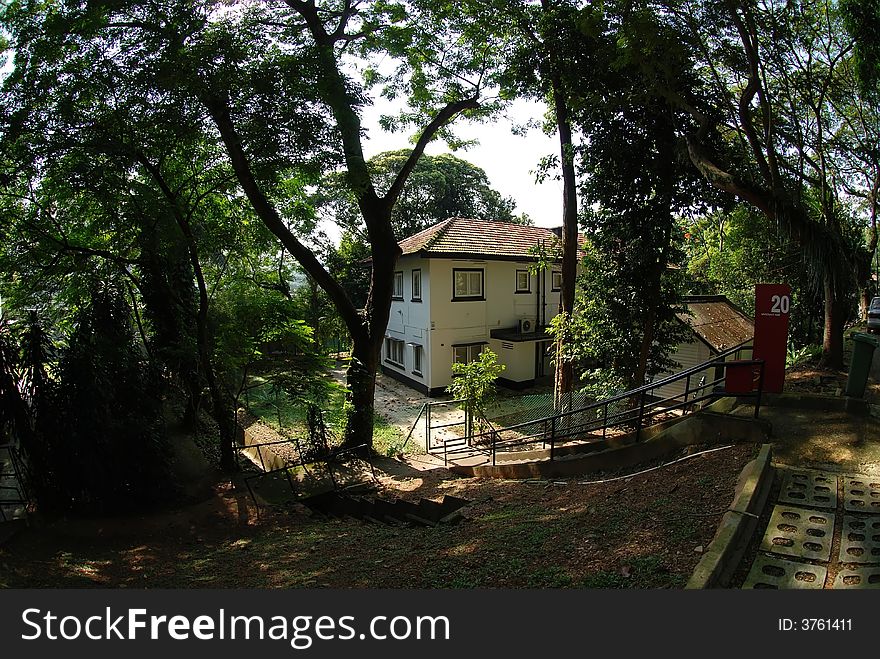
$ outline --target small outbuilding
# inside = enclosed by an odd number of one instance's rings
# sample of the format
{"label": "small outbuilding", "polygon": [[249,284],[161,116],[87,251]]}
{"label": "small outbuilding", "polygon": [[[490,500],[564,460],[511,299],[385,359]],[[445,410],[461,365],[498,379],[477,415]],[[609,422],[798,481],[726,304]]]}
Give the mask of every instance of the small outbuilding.
{"label": "small outbuilding", "polygon": [[[688,311],[677,314],[679,321],[687,325],[691,332],[688,340],[678,345],[670,357],[681,365],[676,372],[680,372],[711,360],[714,356],[734,348],[742,346],[752,341],[754,334],[754,321],[738,308],[723,295],[708,295],[706,296],[686,296],[683,301]],[[658,397],[667,398],[684,394],[685,381],[678,381],[665,386],[655,392]],[[704,377],[704,383],[711,383],[716,379],[714,373],[707,370],[695,374],[691,379],[692,389]],[[751,350],[747,349],[740,354],[739,358],[746,359],[751,358]],[[656,378],[661,379],[669,374]]]}

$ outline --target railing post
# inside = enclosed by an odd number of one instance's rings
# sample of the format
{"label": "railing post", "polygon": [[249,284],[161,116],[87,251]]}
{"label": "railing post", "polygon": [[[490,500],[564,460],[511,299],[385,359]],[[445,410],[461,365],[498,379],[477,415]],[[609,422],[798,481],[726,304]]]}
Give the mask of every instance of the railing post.
{"label": "railing post", "polygon": [[757,398],[755,408],[754,418],[759,418],[759,415],[761,402],[763,387],[765,361],[761,360],[760,365],[759,380]]}
{"label": "railing post", "polygon": [[496,464],[496,453],[497,431],[493,428],[491,429],[492,437],[491,449],[492,461],[493,468]]}
{"label": "railing post", "polygon": [[606,433],[608,425],[608,404],[607,399],[604,405],[603,425],[602,437],[604,441],[606,438]]}
{"label": "railing post", "polygon": [[645,401],[645,395],[646,391],[643,390],[640,395],[639,414],[638,412],[636,435],[635,440],[637,443],[640,439],[640,435],[642,427],[644,409]]}
{"label": "railing post", "polygon": [[431,412],[432,406],[430,402],[426,403],[427,407],[426,416],[426,429],[425,433],[426,441],[426,454],[431,452],[430,432],[431,428]]}
{"label": "railing post", "polygon": [[690,374],[688,374],[684,391],[684,397],[683,404],[684,402],[683,413],[687,413],[688,409],[687,408],[688,398],[690,393],[689,389],[690,385]]}
{"label": "railing post", "polygon": [[554,416],[551,420],[551,425],[550,448],[550,460],[553,461],[555,456],[555,445],[556,425],[556,421],[558,417]]}

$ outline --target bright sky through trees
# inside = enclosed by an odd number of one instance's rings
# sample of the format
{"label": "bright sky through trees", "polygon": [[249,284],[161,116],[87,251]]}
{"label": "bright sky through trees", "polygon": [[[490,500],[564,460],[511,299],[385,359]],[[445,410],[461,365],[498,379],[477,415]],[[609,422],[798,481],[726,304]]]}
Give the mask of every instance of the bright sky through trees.
{"label": "bright sky through trees", "polygon": [[[561,225],[562,209],[562,181],[548,180],[538,185],[535,175],[539,159],[558,152],[558,139],[555,135],[547,136],[534,127],[524,136],[512,134],[513,123],[521,124],[531,119],[541,119],[546,109],[542,104],[524,100],[516,100],[509,111],[509,118],[499,117],[492,123],[472,123],[462,120],[456,122],[454,128],[456,135],[465,140],[478,140],[479,144],[454,154],[485,170],[492,187],[504,196],[510,196],[517,201],[516,214],[526,212],[537,226],[553,227]],[[409,147],[409,134],[385,132],[379,125],[379,116],[394,113],[395,103],[379,98],[374,104],[364,109],[363,124],[368,130],[368,138],[365,142],[365,152],[368,158],[381,152]],[[426,152],[434,155],[450,151],[446,144],[438,140],[430,145]]]}

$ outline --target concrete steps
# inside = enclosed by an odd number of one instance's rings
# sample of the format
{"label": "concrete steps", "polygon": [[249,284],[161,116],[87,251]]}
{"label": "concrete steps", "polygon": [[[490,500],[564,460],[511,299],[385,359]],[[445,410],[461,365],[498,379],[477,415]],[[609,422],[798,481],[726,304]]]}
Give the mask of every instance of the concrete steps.
{"label": "concrete steps", "polygon": [[317,513],[329,518],[339,518],[350,517],[368,522],[398,526],[433,526],[458,522],[462,517],[460,510],[470,502],[465,499],[447,495],[439,502],[422,498],[418,504],[400,499],[389,500],[378,498],[369,498],[333,492],[325,492],[302,500],[302,504]]}

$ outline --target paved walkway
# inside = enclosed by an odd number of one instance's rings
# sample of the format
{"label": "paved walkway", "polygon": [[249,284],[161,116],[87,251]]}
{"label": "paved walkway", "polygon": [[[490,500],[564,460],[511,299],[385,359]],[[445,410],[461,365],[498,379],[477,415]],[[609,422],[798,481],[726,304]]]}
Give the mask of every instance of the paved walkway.
{"label": "paved walkway", "polygon": [[758,552],[744,583],[744,588],[833,589],[880,588],[880,424],[877,419],[815,409],[768,408],[761,414],[774,424],[774,455],[778,472],[774,498],[767,504],[770,515]]}

